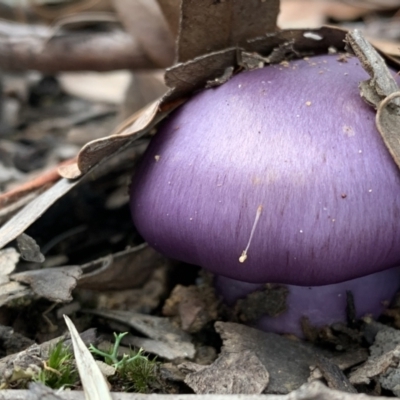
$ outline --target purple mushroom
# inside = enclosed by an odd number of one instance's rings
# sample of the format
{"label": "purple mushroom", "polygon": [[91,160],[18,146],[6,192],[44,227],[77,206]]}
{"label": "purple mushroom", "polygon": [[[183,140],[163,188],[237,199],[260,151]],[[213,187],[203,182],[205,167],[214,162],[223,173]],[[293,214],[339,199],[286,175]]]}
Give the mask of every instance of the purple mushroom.
{"label": "purple mushroom", "polygon": [[[229,302],[246,295],[250,288],[269,282],[289,285],[288,308],[292,303],[302,307],[291,317],[280,316],[282,323],[277,322],[272,329],[285,332],[291,324],[286,319],[294,319],[297,325],[300,313],[310,316],[310,322],[320,326],[345,317],[343,295],[336,294],[352,290],[359,316],[366,313],[378,314],[381,310],[382,300],[390,300],[400,285],[400,269],[392,269],[400,264],[400,173],[375,127],[374,112],[360,97],[358,83],[368,77],[355,57],[340,58],[336,55],[325,55],[240,73],[221,86],[198,93],[176,111],[163,123],[144,156],[131,185],[131,211],[137,229],[149,244],[166,256],[203,267],[222,277],[216,284]],[[317,295],[313,300],[305,299],[304,294]],[[323,309],[313,318],[317,306]]]}

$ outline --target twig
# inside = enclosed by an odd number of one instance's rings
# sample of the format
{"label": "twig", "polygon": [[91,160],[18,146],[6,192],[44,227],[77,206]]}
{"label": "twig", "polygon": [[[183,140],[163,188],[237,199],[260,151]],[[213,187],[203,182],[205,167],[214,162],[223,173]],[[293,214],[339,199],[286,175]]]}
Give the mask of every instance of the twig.
{"label": "twig", "polygon": [[160,65],[156,66],[146,55],[144,50],[138,41],[122,30],[115,29],[109,32],[69,31],[68,34],[52,37],[53,29],[42,25],[34,26],[28,26],[1,20],[0,25],[0,69],[13,71],[33,69],[49,73],[61,71],[91,70],[98,71],[106,71],[120,69],[139,69],[161,67],[166,67]]}

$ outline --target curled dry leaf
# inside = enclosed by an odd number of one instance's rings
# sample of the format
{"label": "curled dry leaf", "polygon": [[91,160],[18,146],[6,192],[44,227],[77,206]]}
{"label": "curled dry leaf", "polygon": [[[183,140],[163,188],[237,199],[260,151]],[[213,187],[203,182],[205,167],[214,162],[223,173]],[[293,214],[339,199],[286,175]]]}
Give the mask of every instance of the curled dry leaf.
{"label": "curled dry leaf", "polygon": [[122,150],[133,141],[139,138],[149,131],[154,125],[166,116],[169,112],[162,112],[160,108],[165,99],[162,97],[136,113],[127,121],[121,126],[117,128],[117,132],[107,137],[93,141],[83,147],[79,154],[77,163],[63,167],[60,167],[59,172],[61,176],[70,179],[76,179],[86,173],[95,166],[112,155]]}
{"label": "curled dry leaf", "polygon": [[[82,148],[78,156],[78,160],[76,164],[61,167],[59,171],[62,176],[69,179],[75,179],[83,175],[103,160],[120,151],[132,142],[146,134],[172,111],[186,100],[188,96],[196,90],[204,88],[208,82],[221,78],[225,73],[227,68],[238,67],[238,54],[239,48],[234,47],[202,55],[192,60],[177,64],[167,70],[165,76],[165,82],[171,89],[168,93],[135,114],[116,129],[114,133],[107,137],[90,142]],[[290,43],[292,56],[305,55],[322,52],[327,52],[329,47],[333,46],[340,50],[344,48],[343,42],[346,31],[336,28],[324,27],[320,29],[308,30],[293,30],[271,33],[265,36],[247,41],[243,47],[248,51],[257,52],[263,55],[268,56],[286,43]],[[288,49],[284,47],[286,56]]]}

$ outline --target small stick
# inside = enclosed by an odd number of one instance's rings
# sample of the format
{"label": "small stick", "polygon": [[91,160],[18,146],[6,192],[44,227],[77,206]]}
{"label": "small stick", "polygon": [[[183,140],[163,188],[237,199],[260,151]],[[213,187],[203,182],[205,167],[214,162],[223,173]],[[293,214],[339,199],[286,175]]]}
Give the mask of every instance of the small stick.
{"label": "small stick", "polygon": [[245,249],[242,253],[240,257],[239,256],[239,261],[240,263],[244,263],[246,261],[247,257],[247,253],[249,249],[255,230],[261,215],[263,207],[261,206],[263,205],[259,205],[257,209],[256,216],[253,225],[250,235],[249,240]]}

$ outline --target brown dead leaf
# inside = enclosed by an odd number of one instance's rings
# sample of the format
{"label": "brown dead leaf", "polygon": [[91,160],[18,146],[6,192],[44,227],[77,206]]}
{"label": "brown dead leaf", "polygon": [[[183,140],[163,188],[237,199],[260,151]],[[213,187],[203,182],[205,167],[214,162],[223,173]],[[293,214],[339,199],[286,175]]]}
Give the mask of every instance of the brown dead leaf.
{"label": "brown dead leaf", "polygon": [[146,133],[158,122],[168,115],[168,112],[160,112],[159,108],[163,104],[164,98],[160,98],[143,109],[134,114],[129,120],[124,122],[121,126],[116,129],[116,133],[104,138],[95,140],[89,143],[83,147],[79,154],[77,163],[59,168],[60,175],[69,179],[77,179],[94,167],[117,152],[122,151],[126,146]]}
{"label": "brown dead leaf", "polygon": [[79,288],[94,290],[120,290],[137,287],[143,284],[154,270],[160,266],[164,260],[162,256],[151,248],[146,244],[130,248],[121,252],[110,255],[88,263],[81,266],[83,274],[78,283]]}
{"label": "brown dead leaf", "polygon": [[30,271],[27,271],[11,275],[12,280],[23,283],[28,284],[36,295],[47,299],[54,302],[68,302],[72,300],[71,292],[76,286],[78,280],[82,273],[81,267],[76,266],[70,266],[66,267],[52,268]]}
{"label": "brown dead leaf", "polygon": [[219,51],[231,47],[241,47],[249,40],[276,31],[276,22],[279,9],[279,0],[249,0],[245,1],[233,0],[220,1],[210,0],[183,0],[181,4],[181,14],[180,29],[178,41],[178,62],[184,62],[209,53]]}

